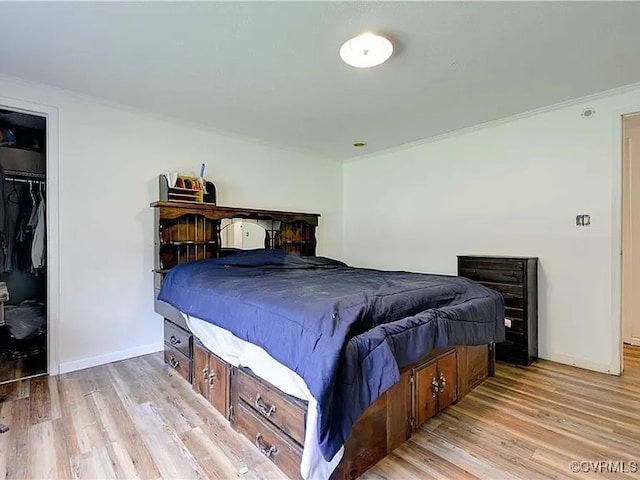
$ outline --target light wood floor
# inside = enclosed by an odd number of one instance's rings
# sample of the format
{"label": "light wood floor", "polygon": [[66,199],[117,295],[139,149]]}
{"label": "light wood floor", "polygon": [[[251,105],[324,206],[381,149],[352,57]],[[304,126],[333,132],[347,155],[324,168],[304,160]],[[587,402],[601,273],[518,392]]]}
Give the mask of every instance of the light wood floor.
{"label": "light wood floor", "polygon": [[[282,474],[246,440],[231,430],[228,423],[171,370],[164,366],[160,355],[150,355],[52,378],[41,378],[0,386],[0,421],[11,429],[0,437],[0,477],[9,478],[215,478],[281,478]],[[542,361],[526,369],[499,364],[496,378],[491,378],[460,402],[426,423],[419,432],[364,476],[369,479],[481,478],[488,479],[597,478],[593,473],[571,473],[569,465],[572,460],[640,461],[640,347],[626,348],[625,376],[614,377]],[[631,474],[608,474],[607,478],[633,478]],[[244,466],[249,472],[239,474]]]}

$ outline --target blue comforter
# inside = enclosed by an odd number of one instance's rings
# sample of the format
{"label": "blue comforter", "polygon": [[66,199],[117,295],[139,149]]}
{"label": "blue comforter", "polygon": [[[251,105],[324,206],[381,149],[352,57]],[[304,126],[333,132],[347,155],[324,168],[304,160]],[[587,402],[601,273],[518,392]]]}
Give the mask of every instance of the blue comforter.
{"label": "blue comforter", "polygon": [[319,443],[325,458],[329,461],[345,442],[356,419],[384,392],[400,380],[399,369],[418,360],[435,348],[457,344],[478,345],[504,341],[504,309],[501,295],[466,278],[354,268],[338,261],[320,257],[300,257],[275,250],[251,250],[217,259],[188,263],[173,268],[165,278],[158,299],[186,313],[227,329],[238,337],[261,347],[277,360],[301,376],[318,402]]}

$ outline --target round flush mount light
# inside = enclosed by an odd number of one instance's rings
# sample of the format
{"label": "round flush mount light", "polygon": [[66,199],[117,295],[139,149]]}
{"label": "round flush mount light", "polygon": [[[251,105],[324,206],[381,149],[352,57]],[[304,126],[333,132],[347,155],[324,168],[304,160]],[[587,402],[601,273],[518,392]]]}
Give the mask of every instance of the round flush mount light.
{"label": "round flush mount light", "polygon": [[381,64],[388,60],[393,52],[393,45],[387,38],[370,33],[366,33],[350,39],[345,42],[340,49],[340,56],[343,61],[351,66],[359,68],[370,68]]}
{"label": "round flush mount light", "polygon": [[357,141],[353,143],[353,147],[357,147],[358,148],[363,147],[367,145],[366,142],[362,141]]}

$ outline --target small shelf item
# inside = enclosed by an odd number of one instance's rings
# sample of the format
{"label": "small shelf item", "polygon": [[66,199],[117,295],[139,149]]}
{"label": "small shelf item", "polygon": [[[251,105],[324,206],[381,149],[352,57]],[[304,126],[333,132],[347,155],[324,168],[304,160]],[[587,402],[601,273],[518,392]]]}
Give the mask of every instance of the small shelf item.
{"label": "small shelf item", "polygon": [[216,194],[215,187],[213,183],[202,178],[178,174],[176,175],[166,173],[159,176],[159,196],[161,201],[178,202],[201,203],[216,204]]}

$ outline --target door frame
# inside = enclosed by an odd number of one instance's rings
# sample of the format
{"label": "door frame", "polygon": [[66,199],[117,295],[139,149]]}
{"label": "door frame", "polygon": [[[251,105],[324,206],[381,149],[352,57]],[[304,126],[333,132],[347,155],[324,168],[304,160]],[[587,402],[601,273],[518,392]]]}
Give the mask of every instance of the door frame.
{"label": "door frame", "polygon": [[612,312],[612,336],[613,342],[612,349],[613,355],[612,362],[615,369],[612,373],[617,374],[622,374],[624,369],[623,346],[622,291],[622,260],[623,256],[622,233],[622,213],[623,199],[622,195],[623,183],[624,142],[623,133],[624,117],[640,113],[640,103],[613,111],[613,148],[614,156],[612,177],[613,181],[612,216],[612,240],[611,244],[612,292],[611,300]]}
{"label": "door frame", "polygon": [[46,121],[46,138],[45,142],[46,160],[46,213],[47,259],[46,263],[47,277],[47,357],[48,376],[59,375],[59,344],[60,300],[60,259],[59,236],[59,113],[58,108],[47,105],[39,104],[10,97],[0,96],[0,107],[8,110],[45,117]]}

